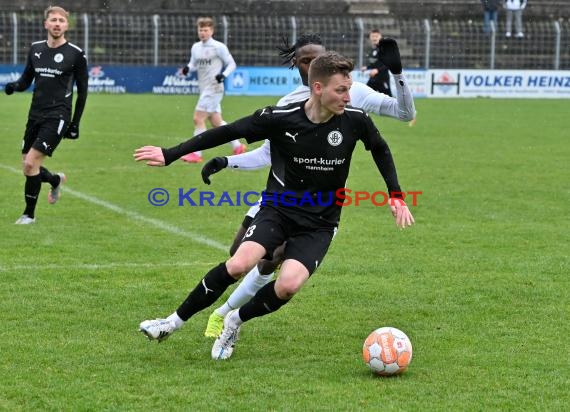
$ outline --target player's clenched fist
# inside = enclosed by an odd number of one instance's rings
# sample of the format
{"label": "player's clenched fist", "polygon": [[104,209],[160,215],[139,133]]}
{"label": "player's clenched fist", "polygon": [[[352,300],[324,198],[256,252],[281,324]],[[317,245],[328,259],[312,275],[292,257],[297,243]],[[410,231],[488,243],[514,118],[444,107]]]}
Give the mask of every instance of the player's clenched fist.
{"label": "player's clenched fist", "polygon": [[394,74],[402,74],[402,66],[401,59],[398,46],[396,40],[389,38],[384,38],[379,41],[378,47],[378,59]]}
{"label": "player's clenched fist", "polygon": [[71,122],[65,133],[63,137],[69,139],[78,139],[79,137],[79,124],[75,123],[76,122]]}
{"label": "player's clenched fist", "polygon": [[6,95],[10,95],[14,93],[15,89],[15,84],[12,82],[5,84],[5,91]]}
{"label": "player's clenched fist", "polygon": [[208,161],[203,167],[201,173],[202,179],[208,186],[211,182],[209,178],[211,175],[217,173],[222,170],[228,166],[228,161],[227,157],[217,157]]}

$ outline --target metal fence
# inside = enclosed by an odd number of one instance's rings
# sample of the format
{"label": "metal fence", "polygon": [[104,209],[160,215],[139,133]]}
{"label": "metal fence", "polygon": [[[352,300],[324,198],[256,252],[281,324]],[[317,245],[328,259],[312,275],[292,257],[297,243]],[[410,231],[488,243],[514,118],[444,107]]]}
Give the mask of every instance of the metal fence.
{"label": "metal fence", "polygon": [[[490,35],[483,34],[482,21],[460,20],[431,20],[427,19],[397,20],[391,17],[357,18],[350,16],[267,16],[245,15],[233,16],[219,15],[214,17],[216,21],[215,37],[228,45],[239,66],[281,66],[276,48],[285,34],[292,43],[302,33],[311,32],[320,34],[326,46],[354,59],[361,66],[368,47],[366,35],[371,28],[380,28],[385,35],[398,39],[405,68],[419,68],[570,69],[570,21],[525,21],[525,39],[505,38],[503,23]],[[86,50],[90,64],[139,65],[181,65],[188,61],[190,45],[197,40],[195,25],[196,15],[189,14],[163,15],[85,13],[72,16],[67,38]],[[45,38],[41,13],[25,11],[0,12],[0,64],[24,64],[30,42]]]}

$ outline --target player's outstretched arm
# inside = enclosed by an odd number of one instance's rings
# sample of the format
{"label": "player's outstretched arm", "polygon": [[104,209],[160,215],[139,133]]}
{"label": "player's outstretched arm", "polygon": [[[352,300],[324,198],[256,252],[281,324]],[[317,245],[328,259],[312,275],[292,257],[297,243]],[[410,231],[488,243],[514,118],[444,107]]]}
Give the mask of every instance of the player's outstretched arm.
{"label": "player's outstretched arm", "polygon": [[396,40],[387,38],[381,40],[378,46],[379,60],[389,68],[395,80],[395,93],[396,97],[391,97],[382,93],[377,92],[362,84],[354,84],[350,92],[352,106],[363,108],[366,112],[391,117],[404,121],[410,121],[414,119],[416,114],[414,101],[412,93],[408,86],[407,81],[402,71],[402,64]]}
{"label": "player's outstretched arm", "polygon": [[163,152],[161,147],[151,146],[144,146],[135,150],[134,155],[135,161],[146,161],[146,165],[160,167],[165,166],[165,161]]}
{"label": "player's outstretched arm", "polygon": [[395,89],[396,97],[392,97],[374,90],[362,83],[356,82],[352,85],[350,92],[351,100],[351,105],[361,108],[366,112],[394,118],[401,121],[411,121],[415,116],[415,106],[413,97],[403,74],[395,75],[396,85]]}
{"label": "player's outstretched arm", "polygon": [[185,155],[200,150],[204,150],[216,147],[229,142],[237,138],[249,136],[256,133],[249,127],[251,123],[251,116],[247,116],[230,124],[210,129],[175,146],[168,148],[162,148],[154,146],[145,146],[135,150],[134,157],[136,161],[141,161],[146,160],[148,166],[167,166]]}
{"label": "player's outstretched arm", "polygon": [[403,199],[399,198],[390,198],[389,201],[390,207],[392,214],[396,220],[396,225],[400,228],[404,229],[407,227],[412,226],[415,222],[415,220],[409,209]]}

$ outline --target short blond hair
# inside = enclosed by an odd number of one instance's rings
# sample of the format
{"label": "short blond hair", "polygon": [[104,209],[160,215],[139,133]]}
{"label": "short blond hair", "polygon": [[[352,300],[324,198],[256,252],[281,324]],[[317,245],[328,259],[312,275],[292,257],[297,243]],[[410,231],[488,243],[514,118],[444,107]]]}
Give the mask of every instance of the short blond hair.
{"label": "short blond hair", "polygon": [[214,22],[213,18],[209,17],[199,17],[197,20],[197,27],[210,27],[214,28]]}
{"label": "short blond hair", "polygon": [[69,17],[69,13],[63,8],[59,6],[50,6],[44,10],[44,19],[48,20],[49,15],[53,13],[58,13],[63,15],[67,18]]}

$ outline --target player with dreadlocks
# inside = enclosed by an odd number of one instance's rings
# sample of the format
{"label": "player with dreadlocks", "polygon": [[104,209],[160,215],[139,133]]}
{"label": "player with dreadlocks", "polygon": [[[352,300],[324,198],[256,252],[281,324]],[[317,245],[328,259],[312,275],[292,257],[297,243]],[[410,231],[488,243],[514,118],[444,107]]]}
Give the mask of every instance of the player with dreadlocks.
{"label": "player with dreadlocks", "polygon": [[[404,77],[398,48],[395,40],[386,38],[379,43],[379,57],[392,72],[396,82],[396,98],[375,91],[363,83],[354,82],[349,92],[352,106],[361,108],[367,112],[395,118],[405,122],[415,118],[415,108],[413,98]],[[259,289],[272,280],[275,269],[282,262],[284,245],[274,251],[272,260],[261,260],[257,266],[249,272],[223,305],[217,309],[210,315],[205,333],[209,337],[217,337],[221,332],[225,315],[230,311],[240,307],[250,299]],[[283,45],[277,47],[284,64],[290,64],[290,69],[297,68],[303,84],[279,100],[277,106],[283,106],[308,99],[310,95],[310,88],[308,84],[308,72],[310,64],[316,57],[324,53],[325,49],[318,34],[303,34],[293,45],[289,45],[288,39],[283,37]],[[243,154],[225,157],[216,157],[205,164],[202,170],[202,177],[205,183],[210,184],[209,176],[227,167],[235,169],[253,170],[271,165],[269,140],[257,149]],[[237,232],[230,250],[230,255],[234,254],[241,242],[251,222],[259,210],[259,204],[250,208]]]}

